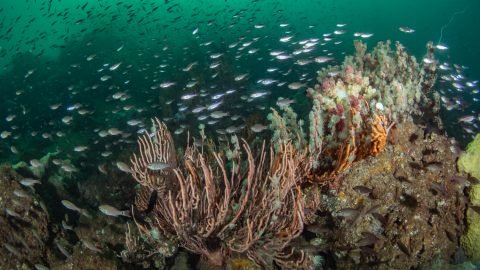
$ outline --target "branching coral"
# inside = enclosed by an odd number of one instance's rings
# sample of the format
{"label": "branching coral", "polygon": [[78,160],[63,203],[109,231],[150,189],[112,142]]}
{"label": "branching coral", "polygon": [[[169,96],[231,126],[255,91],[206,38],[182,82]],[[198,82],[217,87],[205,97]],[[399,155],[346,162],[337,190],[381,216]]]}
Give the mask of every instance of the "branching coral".
{"label": "branching coral", "polygon": [[[306,91],[313,101],[313,108],[309,115],[308,138],[303,130],[303,123],[289,106],[282,106],[283,115],[273,109],[269,117],[273,133],[271,145],[252,150],[246,142],[233,136],[229,147],[212,145],[207,150],[188,144],[182,157],[177,156],[172,138],[166,126],[157,119],[153,122],[152,135],[145,134],[138,141],[140,153],[132,157],[132,175],[141,187],[138,191],[135,205],[140,210],[153,209],[145,219],[136,223],[143,235],[160,250],[165,248],[163,239],[175,242],[185,249],[201,255],[214,265],[220,265],[233,256],[244,254],[258,265],[270,268],[274,264],[291,268],[308,267],[311,263],[308,256],[293,249],[289,244],[302,232],[305,219],[303,196],[298,185],[306,180],[328,184],[355,161],[379,154],[386,147],[390,130],[394,125],[410,118],[419,108],[421,102],[427,99],[426,92],[433,84],[435,76],[435,62],[430,50],[423,67],[397,42],[395,51],[390,48],[390,42],[380,44],[369,54],[364,44],[356,41],[357,55],[346,58],[342,66],[330,67],[319,72],[318,84]],[[150,194],[158,194],[153,207]]]}
{"label": "branching coral", "polygon": [[[296,252],[289,246],[290,242],[302,232],[304,219],[304,204],[301,192],[297,185],[303,176],[310,169],[305,162],[307,152],[301,152],[289,143],[281,144],[276,151],[263,145],[255,155],[245,141],[236,141],[227,158],[220,152],[208,152],[193,146],[188,145],[183,156],[177,160],[172,139],[165,125],[155,119],[153,136],[145,135],[139,139],[140,154],[132,157],[132,174],[141,186],[136,201],[137,208],[144,209],[150,204],[148,194],[156,190],[159,195],[152,212],[145,224],[137,223],[141,231],[150,239],[158,238],[152,232],[159,230],[165,238],[177,242],[181,246],[194,253],[200,254],[212,264],[221,265],[234,253],[245,254],[257,264],[268,267],[275,261],[278,265],[301,267],[309,264],[308,257],[301,252]],[[151,170],[150,164],[169,164],[162,170]]]}
{"label": "branching coral", "polygon": [[276,110],[272,108],[272,112],[267,116],[271,123],[269,128],[274,131],[273,136],[271,141],[274,142],[275,151],[277,150],[284,144],[293,143],[297,150],[303,149],[306,144],[306,136],[303,130],[303,120],[297,120],[297,115],[290,106],[284,106],[280,108],[285,112],[281,116]]}
{"label": "branching coral", "polygon": [[[368,54],[366,44],[356,40],[355,44],[356,52],[355,56],[347,56],[342,66],[327,67],[318,72],[318,84],[307,90],[307,94],[313,101],[313,107],[309,116],[309,127],[308,148],[312,162],[312,172],[306,176],[308,180],[316,182],[324,182],[346,169],[356,160],[378,155],[386,146],[389,132],[394,125],[411,118],[411,114],[418,113],[420,104],[427,99],[427,93],[435,81],[435,62],[432,54],[431,45],[427,46],[427,55],[422,65],[418,63],[415,58],[407,53],[402,45],[397,42],[393,51],[389,42],[381,42]],[[275,134],[293,134],[288,126],[279,124],[288,121],[280,119],[274,110],[271,127]],[[294,136],[277,136],[277,137],[288,138],[292,143],[296,143]],[[287,112],[290,108],[284,108]]]}

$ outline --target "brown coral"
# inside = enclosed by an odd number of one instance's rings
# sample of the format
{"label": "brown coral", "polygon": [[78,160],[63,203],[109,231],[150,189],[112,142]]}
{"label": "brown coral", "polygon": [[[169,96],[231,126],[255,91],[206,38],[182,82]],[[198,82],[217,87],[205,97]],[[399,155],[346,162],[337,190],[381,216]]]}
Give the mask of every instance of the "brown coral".
{"label": "brown coral", "polygon": [[[260,266],[269,267],[274,262],[280,265],[300,267],[310,264],[308,258],[301,252],[296,252],[289,247],[289,243],[302,232],[304,220],[304,204],[302,195],[298,185],[308,168],[305,164],[306,153],[299,152],[290,144],[283,144],[278,151],[263,146],[257,151],[257,160],[246,141],[237,142],[225,150],[227,158],[217,152],[208,152],[193,146],[187,146],[183,157],[179,159],[173,154],[174,145],[169,132],[165,125],[157,119],[153,123],[156,129],[154,136],[144,136],[139,139],[140,154],[132,157],[132,174],[141,186],[136,202],[138,208],[145,209],[149,202],[149,194],[154,190],[160,192],[148,224],[136,223],[145,236],[154,241],[159,237],[152,234],[152,230],[159,230],[166,239],[175,241],[188,250],[201,255],[214,265],[221,265],[233,254],[244,254]],[[157,162],[171,164],[171,168],[158,171],[149,169],[149,164]]]}

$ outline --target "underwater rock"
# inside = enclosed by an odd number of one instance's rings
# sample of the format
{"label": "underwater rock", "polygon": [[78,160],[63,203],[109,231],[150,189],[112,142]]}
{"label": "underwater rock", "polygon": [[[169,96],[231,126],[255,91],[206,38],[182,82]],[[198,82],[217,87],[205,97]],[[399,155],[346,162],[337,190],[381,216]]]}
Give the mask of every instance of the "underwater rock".
{"label": "underwater rock", "polygon": [[479,167],[480,161],[480,134],[477,134],[474,140],[468,145],[465,153],[460,156],[457,164],[460,171],[463,171],[468,173],[472,176],[480,180],[480,165]]}
{"label": "underwater rock", "polygon": [[134,193],[131,191],[135,189],[135,183],[128,174],[122,172],[116,168],[111,169],[107,169],[107,175],[99,174],[94,174],[85,181],[78,185],[78,188],[82,198],[83,198],[91,204],[94,205],[109,204],[115,206],[119,209],[129,208],[129,206],[124,203],[133,201],[134,197]]}
{"label": "underwater rock", "polygon": [[[475,260],[480,260],[480,213],[470,208],[467,212],[467,231],[461,238],[461,244],[467,256]],[[458,163],[459,170],[465,171],[475,178],[480,179],[480,134],[478,134],[472,142],[467,146],[467,150],[459,158]],[[476,207],[480,206],[480,184],[476,184],[471,186],[469,193],[470,203],[472,207]]]}
{"label": "underwater rock", "polygon": [[[463,201],[463,186],[458,186],[450,180],[456,173],[455,161],[450,152],[448,139],[442,135],[432,134],[431,138],[417,140],[414,146],[409,140],[410,135],[414,133],[421,134],[421,128],[409,121],[397,126],[397,144],[386,146],[385,151],[374,158],[368,158],[355,164],[342,175],[342,184],[335,190],[330,189],[322,191],[322,202],[317,210],[322,216],[318,217],[316,226],[324,229],[317,229],[316,237],[323,237],[328,245],[322,247],[323,251],[334,255],[331,264],[340,269],[352,269],[368,265],[369,269],[407,269],[420,267],[437,257],[448,259],[454,254],[458,246],[459,238],[463,231],[463,224],[465,205]],[[438,169],[432,170],[427,166],[433,161],[438,162]]]}
{"label": "underwater rock", "polygon": [[65,261],[60,263],[54,264],[49,268],[52,270],[66,270],[70,269],[81,270],[94,269],[111,270],[122,269],[117,266],[116,261],[107,258],[101,254],[95,253],[89,250],[85,250],[85,248],[78,244],[73,249],[71,256]]}
{"label": "underwater rock", "polygon": [[175,259],[175,264],[169,269],[172,270],[186,270],[191,269],[191,266],[189,266],[188,261],[188,256],[185,252],[181,252],[183,253],[178,254]]}
{"label": "underwater rock", "polygon": [[[461,238],[461,245],[464,249],[467,256],[471,258],[476,260],[480,259],[480,214],[470,209],[467,212],[467,230],[465,234]],[[480,185],[475,185],[473,189],[470,192],[471,195],[475,191],[480,196]]]}
{"label": "underwater rock", "polygon": [[45,256],[47,252],[47,242],[49,238],[49,232],[48,228],[49,216],[43,203],[34,191],[20,185],[21,176],[16,173],[10,166],[2,166],[0,169],[0,207],[1,211],[0,220],[0,269],[32,269],[34,264],[44,264]]}
{"label": "underwater rock", "polygon": [[50,152],[38,160],[36,159],[31,160],[29,166],[26,162],[22,161],[12,166],[17,172],[24,176],[29,176],[33,175],[37,178],[43,178],[50,165],[51,158],[57,155],[59,153],[55,152],[51,153]]}

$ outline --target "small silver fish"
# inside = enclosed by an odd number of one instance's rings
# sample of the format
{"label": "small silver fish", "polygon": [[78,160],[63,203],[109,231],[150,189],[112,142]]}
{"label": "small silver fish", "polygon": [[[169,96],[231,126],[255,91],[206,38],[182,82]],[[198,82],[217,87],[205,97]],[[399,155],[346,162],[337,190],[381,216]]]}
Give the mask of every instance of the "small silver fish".
{"label": "small silver fish", "polygon": [[415,31],[414,29],[404,26],[400,27],[399,26],[399,30],[402,32],[407,33],[414,33]]}
{"label": "small silver fish", "polygon": [[267,129],[268,127],[264,125],[260,124],[256,124],[250,127],[250,129],[255,133],[259,133]]}
{"label": "small silver fish", "polygon": [[290,83],[288,86],[289,89],[293,90],[297,90],[306,86],[305,84],[298,82],[292,82],[294,83]]}
{"label": "small silver fish", "polygon": [[41,183],[40,180],[29,178],[25,178],[20,181],[20,184],[27,187],[31,187],[35,185],[35,184],[39,184]]}
{"label": "small silver fish", "polygon": [[22,218],[18,213],[11,209],[7,208],[5,208],[6,214],[9,216],[16,217],[14,218],[22,219]]}
{"label": "small silver fish", "polygon": [[124,172],[129,173],[131,173],[131,170],[127,164],[123,162],[119,161],[117,162],[116,163],[117,168]]}
{"label": "small silver fish", "polygon": [[324,56],[321,56],[317,57],[313,60],[317,63],[324,63],[334,60],[332,57]]}
{"label": "small silver fish", "polygon": [[26,192],[23,190],[19,189],[15,189],[13,192],[14,195],[21,198],[27,198],[31,196]]}
{"label": "small silver fish", "polygon": [[85,247],[94,252],[98,253],[102,253],[102,250],[98,248],[95,244],[87,240],[81,239],[82,243],[86,246]]}
{"label": "small silver fish", "polygon": [[11,253],[16,256],[20,258],[21,256],[19,252],[18,252],[16,248],[15,249],[12,245],[5,243],[3,243],[3,246]]}
{"label": "small silver fish", "polygon": [[128,210],[121,211],[114,207],[109,205],[104,204],[99,206],[99,210],[104,214],[110,216],[112,216],[116,217],[121,216],[130,217],[130,211]]}
{"label": "small silver fish", "polygon": [[170,164],[162,162],[154,162],[147,165],[147,168],[154,171],[158,171],[168,169],[172,167],[172,164]]}
{"label": "small silver fish", "polygon": [[69,258],[71,256],[70,252],[66,249],[64,245],[58,241],[55,241],[55,243],[58,249],[65,257]]}
{"label": "small silver fish", "polygon": [[467,116],[460,117],[458,120],[458,122],[470,123],[471,122],[475,120],[475,116],[471,115],[465,115]]}
{"label": "small silver fish", "polygon": [[35,264],[34,266],[36,270],[49,270],[49,268],[43,265],[39,264]]}
{"label": "small silver fish", "polygon": [[63,206],[70,210],[77,212],[83,215],[88,218],[92,218],[91,217],[86,210],[79,207],[74,204],[74,203],[67,200],[62,200],[61,202]]}

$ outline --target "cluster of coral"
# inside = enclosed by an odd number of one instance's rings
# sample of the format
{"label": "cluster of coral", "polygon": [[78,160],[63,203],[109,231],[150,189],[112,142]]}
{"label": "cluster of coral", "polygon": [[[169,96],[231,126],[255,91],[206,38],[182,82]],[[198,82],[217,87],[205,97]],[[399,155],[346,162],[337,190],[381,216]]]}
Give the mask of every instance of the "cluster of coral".
{"label": "cluster of coral", "polygon": [[[389,41],[380,43],[368,54],[366,44],[356,40],[355,44],[356,52],[355,56],[347,56],[341,66],[328,67],[318,72],[317,80],[319,84],[309,91],[313,98],[319,102],[323,111],[330,111],[341,118],[348,116],[349,111],[353,110],[351,117],[358,118],[353,121],[355,125],[363,120],[356,114],[368,109],[372,113],[379,113],[388,115],[391,120],[397,122],[409,117],[417,110],[418,106],[425,97],[425,92],[431,88],[435,80],[435,73],[436,67],[431,44],[426,45],[428,50],[425,59],[429,59],[428,64],[421,65],[417,62],[415,57],[408,54],[405,49],[399,42],[395,42],[395,49],[393,50]],[[337,125],[347,125],[331,119],[330,126]]]}
{"label": "cluster of coral", "polygon": [[306,156],[300,153],[289,143],[283,144],[277,150],[266,148],[264,144],[254,155],[248,144],[233,137],[230,145],[226,145],[220,150],[200,148],[194,145],[188,145],[182,157],[177,157],[172,137],[165,125],[157,119],[153,122],[152,136],[145,134],[139,140],[140,153],[132,158],[132,175],[140,185],[135,205],[139,211],[150,212],[150,219],[143,219],[140,213],[134,216],[138,228],[157,251],[167,255],[172,251],[166,250],[162,237],[178,244],[189,251],[200,254],[212,264],[219,266],[243,253],[258,265],[267,267],[275,263],[287,268],[307,268],[310,264],[309,258],[301,252],[297,252],[288,244],[303,231],[304,217],[304,206],[302,193],[297,185],[309,169],[304,161]]}
{"label": "cluster of coral", "polygon": [[[139,138],[139,154],[133,156],[131,170],[140,187],[137,193],[135,221],[138,229],[153,249],[168,255],[171,250],[165,250],[165,241],[169,241],[203,257],[212,265],[222,265],[244,255],[260,267],[307,268],[329,264],[339,267],[374,266],[381,268],[393,263],[398,268],[420,267],[437,256],[448,257],[454,253],[463,230],[462,219],[466,202],[462,198],[463,187],[450,181],[456,172],[454,157],[446,158],[451,146],[446,137],[424,133],[413,122],[413,115],[420,115],[420,109],[430,104],[429,91],[435,81],[435,64],[431,44],[427,48],[426,61],[421,65],[397,42],[393,51],[389,42],[381,43],[369,54],[364,43],[355,42],[356,54],[346,58],[342,66],[329,67],[319,72],[318,83],[306,93],[314,101],[309,117],[308,132],[304,132],[304,121],[288,106],[281,106],[281,113],[274,109],[269,116],[272,139],[266,144],[248,143],[235,137],[227,144],[188,143],[182,154],[178,154],[168,129],[159,120],[154,120],[152,132]],[[384,151],[389,141],[399,144]]]}
{"label": "cluster of coral", "polygon": [[449,261],[458,250],[460,237],[464,229],[464,214],[467,202],[464,193],[466,183],[452,180],[463,177],[457,174],[455,158],[450,149],[452,143],[444,136],[434,133],[425,137],[423,128],[409,121],[398,126],[395,142],[374,158],[368,158],[357,162],[342,174],[342,184],[335,190],[324,188],[321,194],[321,202],[317,209],[318,215],[305,227],[309,234],[310,243],[316,246],[316,251],[330,255],[331,264],[340,269],[355,269],[366,266],[370,269],[416,269],[424,266],[435,258]]}
{"label": "cluster of coral", "polygon": [[292,140],[299,149],[308,144],[310,155],[314,157],[313,172],[309,176],[310,181],[319,182],[328,181],[333,176],[349,167],[353,161],[377,155],[385,148],[390,131],[395,125],[411,118],[413,114],[418,113],[420,104],[426,104],[428,91],[435,81],[435,73],[436,67],[433,58],[433,50],[429,43],[426,57],[429,63],[422,67],[413,56],[407,54],[404,47],[397,42],[393,51],[390,42],[384,43],[380,42],[371,53],[367,53],[366,44],[356,40],[355,44],[356,52],[355,56],[347,56],[341,66],[331,66],[318,72],[318,84],[307,90],[307,94],[313,101],[313,107],[309,115],[308,138],[296,116],[289,107],[282,108],[285,112],[282,117],[274,110],[269,117],[272,121],[271,127],[273,131],[273,142]]}
{"label": "cluster of coral", "polygon": [[[38,162],[42,165],[34,168],[22,163],[15,167],[20,176],[11,169],[2,167],[0,173],[0,205],[5,211],[0,217],[0,269],[44,269],[48,266],[52,269],[119,269],[182,269],[194,266],[200,269],[361,269],[417,269],[438,260],[463,263],[459,245],[470,258],[479,258],[479,235],[478,184],[470,187],[470,203],[464,194],[472,179],[456,169],[456,145],[446,137],[430,128],[431,119],[425,120],[426,110],[435,115],[435,96],[429,91],[435,80],[435,63],[430,44],[423,63],[418,63],[400,44],[380,43],[369,53],[363,43],[355,42],[356,55],[346,57],[342,65],[328,67],[318,72],[318,84],[306,91],[313,105],[305,122],[288,104],[269,114],[271,138],[266,142],[253,138],[246,140],[234,136],[216,144],[200,130],[200,139],[188,139],[185,148],[177,148],[166,125],[157,119],[152,119],[152,130],[138,138],[138,152],[131,157],[131,166],[122,170],[104,170],[102,175],[94,175],[77,188],[82,197],[72,195],[63,185],[68,176],[60,175],[50,163],[68,164],[68,161],[53,160],[49,154]],[[478,138],[459,160],[459,169],[478,178]],[[90,210],[107,201],[120,209],[128,208],[135,182],[135,202],[131,209],[131,217],[107,216]],[[469,228],[463,236],[465,213]],[[22,181],[31,177],[41,182]]]}

